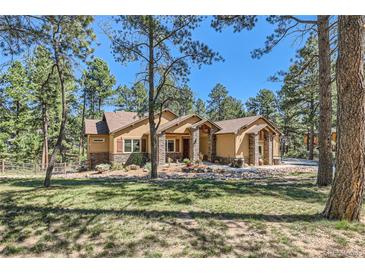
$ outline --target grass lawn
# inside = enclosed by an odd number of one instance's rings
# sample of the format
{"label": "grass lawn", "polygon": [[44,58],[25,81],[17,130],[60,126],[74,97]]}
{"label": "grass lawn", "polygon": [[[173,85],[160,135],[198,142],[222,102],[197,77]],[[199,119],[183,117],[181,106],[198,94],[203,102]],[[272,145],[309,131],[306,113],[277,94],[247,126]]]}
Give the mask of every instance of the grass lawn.
{"label": "grass lawn", "polygon": [[360,223],[332,222],[321,219],[319,214],[324,207],[329,188],[320,189],[314,185],[315,179],[314,174],[289,174],[291,175],[255,180],[227,181],[193,180],[171,181],[131,181],[96,179],[57,179],[53,181],[53,186],[48,189],[41,187],[42,179],[0,179],[0,256],[21,257],[361,257],[365,257],[365,225]]}

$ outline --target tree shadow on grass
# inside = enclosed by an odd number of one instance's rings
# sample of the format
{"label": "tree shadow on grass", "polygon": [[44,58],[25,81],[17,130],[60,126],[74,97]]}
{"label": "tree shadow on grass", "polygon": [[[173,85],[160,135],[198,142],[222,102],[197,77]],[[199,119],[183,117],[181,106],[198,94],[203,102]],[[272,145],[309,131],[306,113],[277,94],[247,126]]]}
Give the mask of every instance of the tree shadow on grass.
{"label": "tree shadow on grass", "polygon": [[312,222],[321,220],[323,218],[318,214],[263,214],[220,212],[196,211],[191,211],[187,214],[180,211],[158,210],[146,210],[142,209],[138,210],[137,209],[133,210],[125,209],[121,210],[107,209],[91,209],[71,208],[30,206],[0,205],[0,209],[9,212],[18,212],[22,213],[31,212],[45,213],[60,214],[73,213],[81,215],[117,215],[148,218],[154,219],[165,218],[192,219],[206,219],[229,220],[251,220],[275,222],[297,222],[299,221]]}
{"label": "tree shadow on grass", "polygon": [[[314,203],[324,203],[327,198],[327,193],[315,185],[311,179],[293,178],[289,180],[278,178],[272,178],[270,179],[254,179],[230,182],[224,181],[201,179],[159,180],[155,181],[149,180],[120,180],[90,179],[76,180],[58,179],[53,181],[52,186],[46,190],[68,189],[77,187],[94,186],[108,187],[112,189],[102,190],[96,190],[89,194],[94,196],[97,201],[119,196],[132,198],[139,201],[141,205],[146,205],[163,200],[176,204],[190,204],[196,199],[205,199],[226,196],[241,196],[262,197],[267,196],[276,197],[282,199],[289,199]],[[27,179],[12,179],[3,183],[12,186],[17,186],[32,187],[37,189],[41,189],[41,180]]]}
{"label": "tree shadow on grass", "polygon": [[163,189],[186,195],[191,195],[201,199],[231,195],[232,196],[246,196],[260,197],[270,196],[285,199],[289,199],[314,203],[324,203],[327,198],[327,194],[321,190],[310,180],[301,180],[297,182],[292,180],[290,182],[286,181],[280,182],[270,182],[264,181],[259,182],[254,179],[248,182],[246,181],[231,182],[211,180],[200,180],[184,181],[184,180],[168,182],[157,182],[153,184],[154,190],[159,190]]}
{"label": "tree shadow on grass", "polygon": [[[121,187],[125,183],[136,182],[136,179],[117,179],[95,178],[70,179],[62,178],[54,178],[52,180],[50,188],[61,187],[85,186],[94,186]],[[39,178],[0,178],[0,185],[7,185],[19,187],[43,187],[43,179]],[[142,179],[137,182],[146,182],[147,180]]]}

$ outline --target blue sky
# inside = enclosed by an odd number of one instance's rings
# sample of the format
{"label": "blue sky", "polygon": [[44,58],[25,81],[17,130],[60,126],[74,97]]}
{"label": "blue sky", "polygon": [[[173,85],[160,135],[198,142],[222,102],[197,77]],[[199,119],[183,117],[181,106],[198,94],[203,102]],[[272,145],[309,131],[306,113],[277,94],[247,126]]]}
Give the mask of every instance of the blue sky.
{"label": "blue sky", "polygon": [[[194,38],[198,39],[204,42],[224,57],[226,61],[204,66],[200,69],[193,66],[191,72],[189,84],[194,92],[195,96],[206,100],[210,91],[217,83],[221,83],[227,87],[229,94],[245,102],[249,96],[254,96],[260,89],[267,88],[276,91],[280,89],[281,83],[271,83],[268,78],[280,70],[286,70],[290,64],[290,59],[294,57],[297,49],[303,45],[298,42],[294,43],[293,39],[289,38],[283,41],[270,53],[264,56],[260,59],[252,59],[250,53],[253,49],[258,48],[263,46],[267,35],[271,34],[273,30],[273,26],[267,23],[264,17],[260,17],[257,25],[252,31],[244,31],[240,33],[233,33],[232,28],[226,28],[220,34],[210,27],[210,18],[204,21],[200,27],[193,32]],[[140,66],[137,64],[125,65],[115,62],[110,47],[110,40],[102,33],[97,24],[109,18],[100,16],[96,18],[96,28],[97,39],[100,46],[96,48],[95,55],[102,58],[108,62],[112,72],[117,79],[118,84],[132,85],[136,78],[136,74]]]}

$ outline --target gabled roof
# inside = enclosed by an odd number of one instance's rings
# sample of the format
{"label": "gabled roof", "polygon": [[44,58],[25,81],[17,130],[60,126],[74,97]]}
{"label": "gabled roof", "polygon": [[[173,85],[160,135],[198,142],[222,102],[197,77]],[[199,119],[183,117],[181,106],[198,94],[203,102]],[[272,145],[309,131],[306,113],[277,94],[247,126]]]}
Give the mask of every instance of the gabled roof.
{"label": "gabled roof", "polygon": [[160,133],[166,130],[167,129],[179,124],[180,123],[194,116],[194,114],[188,114],[190,115],[185,115],[177,118],[166,123],[160,126],[157,132]]}
{"label": "gabled roof", "polygon": [[[138,122],[148,119],[148,113],[143,114],[143,117],[139,116],[137,112],[119,111],[113,112],[105,112],[102,120],[89,119],[85,119],[85,134],[109,134],[121,130],[125,128],[133,125]],[[171,113],[177,117],[175,113],[168,109],[164,109],[163,112],[167,111]]]}
{"label": "gabled roof", "polygon": [[[110,130],[110,134],[111,133],[124,129],[137,123],[145,120],[149,118],[147,112],[147,115],[133,121],[132,122],[115,129],[116,130]],[[178,116],[175,113],[168,109],[164,109],[164,110],[161,111],[164,112],[170,112],[172,114],[176,117]],[[156,115],[160,114],[158,113],[154,114]]]}
{"label": "gabled roof", "polygon": [[[219,130],[222,128],[214,122],[209,120],[210,119],[202,119],[202,120],[192,125],[192,128],[195,128],[200,126],[206,123],[209,123],[214,126]],[[201,117],[197,115],[200,119]]]}
{"label": "gabled roof", "polygon": [[246,131],[245,132],[246,134],[253,133],[257,134],[258,132],[268,126],[265,124],[261,124],[259,125],[255,125],[251,127]]}
{"label": "gabled roof", "polygon": [[85,119],[85,134],[108,134],[108,128],[106,122],[102,120],[89,119]]}
{"label": "gabled roof", "polygon": [[134,122],[141,119],[141,117],[139,117],[137,112],[119,111],[115,111],[117,112],[105,112],[104,115],[105,120],[108,126],[110,132],[112,132],[118,129]]}
{"label": "gabled roof", "polygon": [[192,117],[197,117],[201,120],[190,127],[194,128],[197,127],[207,122],[211,123],[213,125],[219,129],[221,128],[215,123],[207,119],[202,118],[202,117],[196,114],[189,114],[177,118],[166,123],[160,126],[158,130],[158,133],[160,133],[174,126],[178,125],[188,119]]}
{"label": "gabled roof", "polygon": [[234,119],[219,121],[216,122],[216,124],[220,126],[222,128],[221,130],[217,132],[217,134],[230,133],[237,133],[240,128],[247,126],[252,123],[259,119],[262,116],[251,116],[249,117],[245,117]]}
{"label": "gabled roof", "polygon": [[217,134],[232,133],[233,133],[237,134],[240,129],[248,127],[250,125],[259,119],[263,119],[268,125],[280,134],[281,134],[280,130],[270,121],[264,117],[260,115],[258,116],[253,116],[245,117],[234,119],[219,121],[215,123],[220,126],[222,128],[221,130],[217,132]]}

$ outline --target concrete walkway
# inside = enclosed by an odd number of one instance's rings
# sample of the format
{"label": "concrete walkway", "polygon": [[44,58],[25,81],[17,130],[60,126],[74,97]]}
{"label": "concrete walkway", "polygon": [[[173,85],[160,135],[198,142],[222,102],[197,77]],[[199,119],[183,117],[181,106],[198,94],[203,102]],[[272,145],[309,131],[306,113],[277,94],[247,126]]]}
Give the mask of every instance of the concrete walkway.
{"label": "concrete walkway", "polygon": [[301,159],[293,158],[283,158],[282,163],[284,165],[292,165],[309,166],[318,166],[318,161],[314,160]]}

